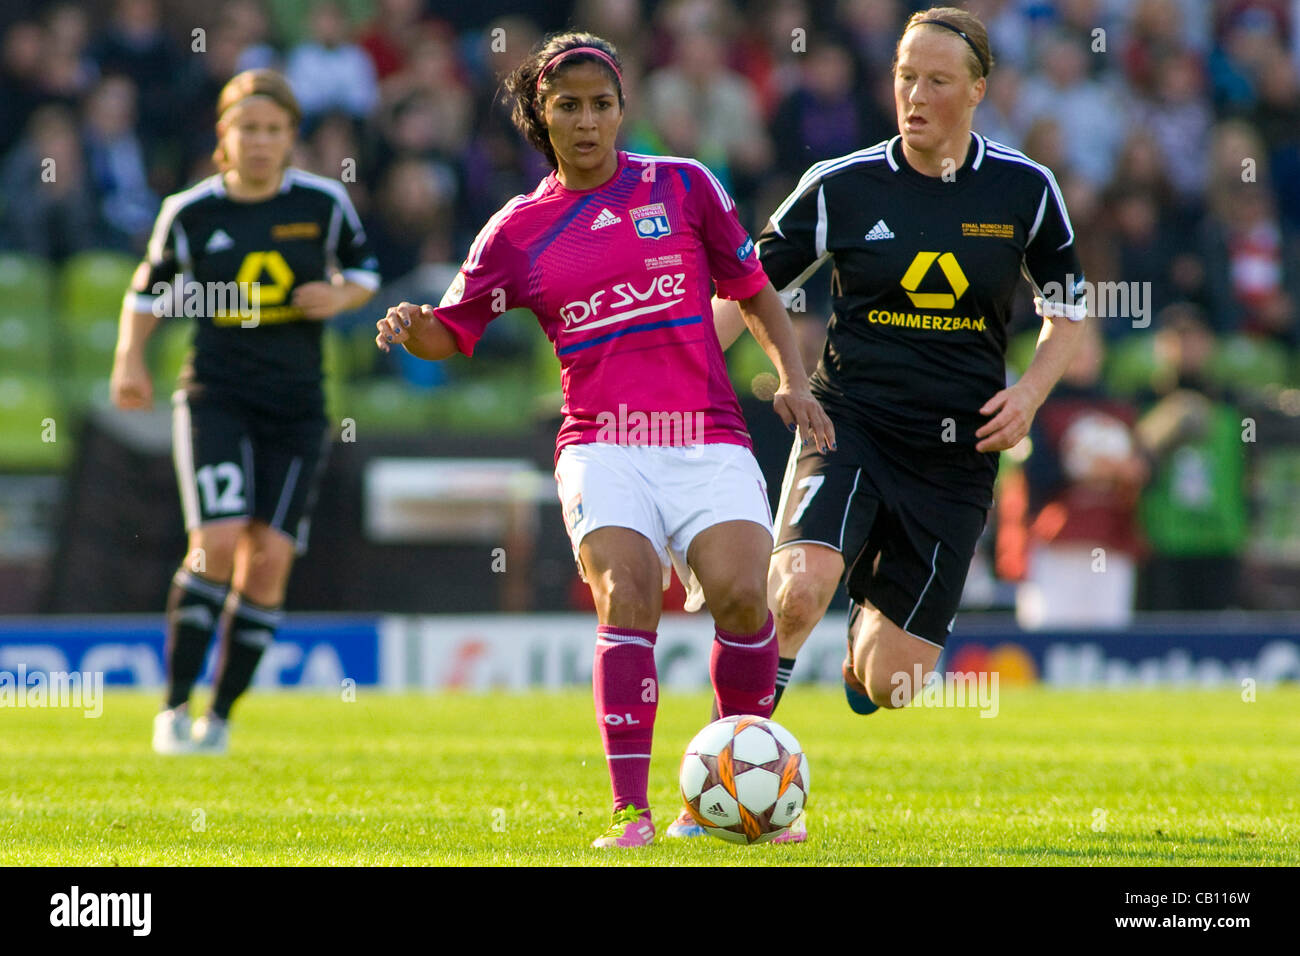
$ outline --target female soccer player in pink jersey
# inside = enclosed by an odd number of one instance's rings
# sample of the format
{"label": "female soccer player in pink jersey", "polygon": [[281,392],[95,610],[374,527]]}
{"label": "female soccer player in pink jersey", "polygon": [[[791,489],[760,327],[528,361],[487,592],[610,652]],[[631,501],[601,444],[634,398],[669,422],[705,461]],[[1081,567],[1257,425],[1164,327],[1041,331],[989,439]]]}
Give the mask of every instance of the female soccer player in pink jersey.
{"label": "female soccer player in pink jersey", "polygon": [[625,109],[619,60],[611,44],[590,34],[570,33],[546,39],[507,80],[516,125],[556,168],[532,193],[511,199],[483,228],[439,307],[401,303],[377,323],[379,348],[400,344],[417,357],[438,361],[459,351],[469,356],[490,320],[513,307],[532,308],[561,360],[565,418],[558,436],[555,473],[564,517],[582,575],[592,589],[598,615],[593,681],[596,712],[613,787],[614,821],[593,846],[648,846],[654,836],[647,795],[652,732],[659,696],[653,649],[670,565],[675,562],[696,606],[706,601],[717,627],[709,667],[720,714],[770,713],[778,655],[764,586],[773,541],[767,495],[713,327],[711,294],[733,299],[781,375],[774,410],[810,443],[832,448],[835,433],[809,388],[787,313],[759,263],[731,199],[708,169],[691,159],[630,154],[614,147]]}

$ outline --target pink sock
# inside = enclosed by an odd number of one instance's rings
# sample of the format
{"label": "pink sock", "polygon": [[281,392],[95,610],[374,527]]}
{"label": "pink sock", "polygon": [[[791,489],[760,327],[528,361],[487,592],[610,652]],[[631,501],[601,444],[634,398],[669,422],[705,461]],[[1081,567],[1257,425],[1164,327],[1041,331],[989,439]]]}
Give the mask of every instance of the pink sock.
{"label": "pink sock", "polygon": [[653,729],[657,708],[658,688],[654,652],[657,632],[598,625],[593,674],[593,690],[595,706],[613,789],[613,807],[615,811],[627,806],[648,807],[648,778]]}
{"label": "pink sock", "polygon": [[715,640],[712,647],[710,671],[719,713],[723,717],[746,714],[769,717],[773,707],[779,655],[772,616],[770,612],[765,623],[754,635],[734,634],[715,627]]}

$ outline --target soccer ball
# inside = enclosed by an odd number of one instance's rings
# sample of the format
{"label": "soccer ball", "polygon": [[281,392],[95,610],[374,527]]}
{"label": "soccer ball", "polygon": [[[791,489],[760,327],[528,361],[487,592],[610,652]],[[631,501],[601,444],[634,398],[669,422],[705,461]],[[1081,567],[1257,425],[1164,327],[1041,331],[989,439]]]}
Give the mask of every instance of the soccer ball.
{"label": "soccer ball", "polygon": [[784,727],[769,719],[748,715],[723,718],[707,726],[688,744],[679,769],[680,791],[690,813],[707,833],[725,841],[745,844],[765,842],[785,831],[803,811],[808,792],[810,775],[809,764],[796,739]]}

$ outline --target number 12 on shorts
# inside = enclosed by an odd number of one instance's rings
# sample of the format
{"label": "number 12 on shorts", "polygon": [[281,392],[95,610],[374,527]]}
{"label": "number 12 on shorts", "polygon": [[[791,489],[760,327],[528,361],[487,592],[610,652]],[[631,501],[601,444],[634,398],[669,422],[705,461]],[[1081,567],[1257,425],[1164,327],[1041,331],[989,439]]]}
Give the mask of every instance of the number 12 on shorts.
{"label": "number 12 on shorts", "polygon": [[808,489],[801,499],[799,504],[789,520],[788,525],[795,526],[825,480],[825,475],[813,475],[801,479],[796,485],[796,489]]}
{"label": "number 12 on shorts", "polygon": [[232,514],[241,513],[247,509],[243,492],[243,475],[241,469],[233,462],[227,461],[212,465],[205,465],[195,472],[196,481],[204,500],[203,512],[209,515]]}

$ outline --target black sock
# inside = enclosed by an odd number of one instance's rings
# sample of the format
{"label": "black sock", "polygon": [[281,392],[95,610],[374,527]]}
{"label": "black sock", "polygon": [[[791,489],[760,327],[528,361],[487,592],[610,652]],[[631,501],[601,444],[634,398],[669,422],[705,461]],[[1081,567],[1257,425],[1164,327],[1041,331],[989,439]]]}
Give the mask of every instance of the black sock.
{"label": "black sock", "polygon": [[182,567],[174,575],[167,602],[165,659],[167,668],[167,708],[171,709],[186,703],[201,670],[214,629],[220,618],[227,593],[227,586],[206,579]]}
{"label": "black sock", "polygon": [[779,657],[773,706],[773,713],[780,702],[784,691],[791,677],[795,661],[794,657],[789,658]]}
{"label": "black sock", "polygon": [[250,685],[257,665],[265,649],[272,643],[283,614],[282,609],[265,607],[255,604],[241,594],[233,594],[231,600],[232,605],[223,637],[221,655],[217,670],[215,695],[212,707],[213,714],[224,720],[228,719],[231,707]]}

